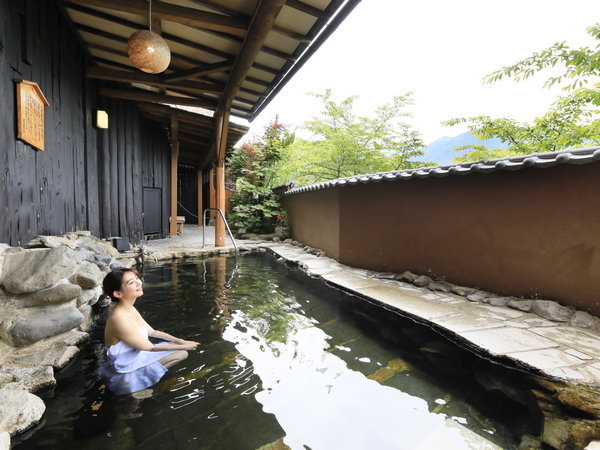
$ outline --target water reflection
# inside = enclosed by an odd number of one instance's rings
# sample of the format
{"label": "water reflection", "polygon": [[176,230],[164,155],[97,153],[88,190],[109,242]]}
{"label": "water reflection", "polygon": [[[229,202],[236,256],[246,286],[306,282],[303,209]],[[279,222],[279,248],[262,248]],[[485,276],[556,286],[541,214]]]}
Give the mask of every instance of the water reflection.
{"label": "water reflection", "polygon": [[369,379],[361,373],[350,369],[342,359],[329,352],[328,335],[306,317],[290,312],[285,315],[288,321],[285,338],[281,333],[276,333],[277,339],[270,338],[270,333],[264,329],[262,321],[244,311],[236,311],[223,334],[224,338],[234,343],[238,351],[251,361],[262,382],[262,389],[255,395],[265,412],[274,414],[285,432],[284,443],[294,449],[331,449],[335,448],[352,449],[376,448],[380,449],[479,448],[500,448],[439,414],[429,413],[426,401]]}

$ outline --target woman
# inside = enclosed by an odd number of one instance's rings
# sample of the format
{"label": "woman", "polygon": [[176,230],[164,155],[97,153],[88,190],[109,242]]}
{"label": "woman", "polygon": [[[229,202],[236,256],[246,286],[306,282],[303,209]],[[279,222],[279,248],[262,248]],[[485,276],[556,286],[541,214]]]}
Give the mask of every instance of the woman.
{"label": "woman", "polygon": [[[188,357],[187,350],[197,349],[198,342],[184,340],[154,329],[147,324],[134,306],[137,298],[143,295],[142,281],[138,272],[133,269],[116,269],[107,274],[103,282],[104,293],[116,303],[107,319],[105,330],[106,360],[103,370],[109,389],[119,394],[134,392],[148,387],[158,382],[170,367]],[[147,337],[162,339],[169,342],[154,345]]]}

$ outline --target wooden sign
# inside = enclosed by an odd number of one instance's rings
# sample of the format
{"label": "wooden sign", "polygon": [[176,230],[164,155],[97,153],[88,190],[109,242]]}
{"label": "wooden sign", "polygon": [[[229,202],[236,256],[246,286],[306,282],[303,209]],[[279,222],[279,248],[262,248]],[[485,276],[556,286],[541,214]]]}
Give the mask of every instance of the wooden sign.
{"label": "wooden sign", "polygon": [[43,151],[44,149],[44,106],[50,106],[37,83],[24,80],[18,80],[16,85],[17,93],[17,137],[35,147]]}

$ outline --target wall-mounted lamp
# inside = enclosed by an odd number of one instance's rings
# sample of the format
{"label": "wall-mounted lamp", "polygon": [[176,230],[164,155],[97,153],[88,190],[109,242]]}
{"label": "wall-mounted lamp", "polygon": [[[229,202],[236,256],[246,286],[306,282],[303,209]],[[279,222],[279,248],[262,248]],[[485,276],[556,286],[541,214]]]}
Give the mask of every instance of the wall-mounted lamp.
{"label": "wall-mounted lamp", "polygon": [[97,110],[96,113],[96,124],[97,128],[104,129],[108,129],[109,125],[107,112],[103,110]]}

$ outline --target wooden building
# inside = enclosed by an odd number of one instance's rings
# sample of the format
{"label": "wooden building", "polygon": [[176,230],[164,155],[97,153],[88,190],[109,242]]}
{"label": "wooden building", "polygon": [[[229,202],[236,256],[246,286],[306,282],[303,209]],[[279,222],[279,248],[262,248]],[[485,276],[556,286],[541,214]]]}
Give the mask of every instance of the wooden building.
{"label": "wooden building", "polygon": [[[226,153],[248,129],[232,118],[252,121],[361,0],[116,0],[0,0],[0,211],[0,242],[20,246],[38,234],[58,234],[75,230],[88,230],[100,237],[123,236],[137,243],[145,234],[163,237],[174,233],[178,199],[194,203],[196,215],[209,205],[225,209],[224,164]],[[151,75],[138,70],[128,58],[127,41],[133,32],[151,27],[168,43],[172,57],[166,71]],[[44,116],[31,113],[17,94],[17,84],[22,80],[35,87],[48,105],[37,106]],[[23,134],[23,127],[41,131],[43,145],[32,143]],[[217,220],[217,245],[224,245],[224,224]],[[108,115],[108,128],[99,128],[97,121],[98,110]],[[184,108],[202,108],[193,112]]]}

